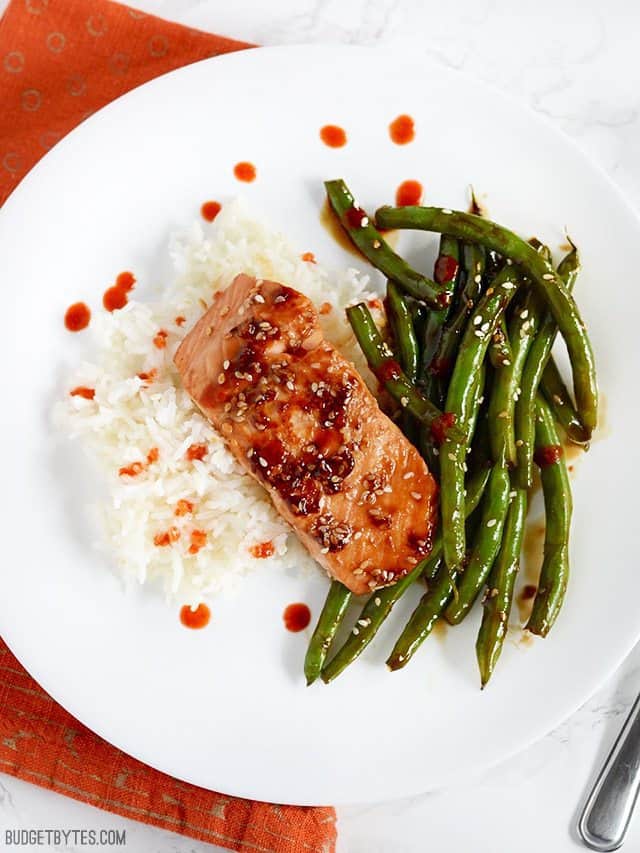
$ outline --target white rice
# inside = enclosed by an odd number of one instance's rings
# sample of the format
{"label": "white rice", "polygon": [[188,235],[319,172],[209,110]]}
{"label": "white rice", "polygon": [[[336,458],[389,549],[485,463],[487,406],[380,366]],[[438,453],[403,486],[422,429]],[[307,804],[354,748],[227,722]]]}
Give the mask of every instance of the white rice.
{"label": "white rice", "polygon": [[[269,558],[283,568],[316,565],[273,507],[265,491],[240,469],[218,434],[202,416],[182,387],[173,363],[174,352],[216,290],[225,288],[239,272],[282,281],[310,297],[318,306],[328,302],[333,310],[320,316],[325,335],[350,359],[372,385],[374,381],[368,372],[343,312],[348,304],[374,296],[368,292],[369,278],[352,269],[332,273],[311,262],[304,262],[281,234],[275,233],[253,218],[241,201],[227,203],[212,225],[196,223],[172,239],[169,250],[175,271],[174,280],[160,287],[152,302],[130,301],[122,310],[94,315],[90,331],[95,342],[95,359],[78,367],[65,389],[65,399],[56,406],[55,421],[72,436],[78,436],[90,456],[96,461],[108,485],[108,499],[97,509],[106,545],[126,582],[160,583],[168,600],[195,603],[228,587],[248,568],[264,561],[251,556],[250,547],[272,541],[276,554]],[[119,475],[121,467],[144,461],[151,448],[158,448],[159,458],[134,477]],[[193,529],[207,532],[206,545],[196,554],[188,553]],[[184,453],[191,444],[206,444],[208,451],[203,461],[188,461]],[[179,531],[179,539],[168,546],[154,545],[154,537],[174,527]],[[193,514],[175,517],[176,503],[183,498],[195,504]],[[96,389],[93,401],[68,394],[76,385]],[[166,349],[157,349],[152,340],[160,328],[168,331]],[[136,374],[156,369],[158,377],[148,386]],[[174,321],[180,314],[187,319],[181,328]]]}

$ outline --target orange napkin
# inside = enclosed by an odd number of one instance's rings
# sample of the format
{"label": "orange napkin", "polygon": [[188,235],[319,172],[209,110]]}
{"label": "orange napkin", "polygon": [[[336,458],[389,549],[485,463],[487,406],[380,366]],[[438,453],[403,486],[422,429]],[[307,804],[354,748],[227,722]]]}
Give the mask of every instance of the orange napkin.
{"label": "orange napkin", "polygon": [[[0,204],[46,151],[88,115],[131,88],[179,66],[251,45],[179,26],[105,0],[12,0],[0,22]],[[238,851],[250,853],[333,853],[336,837],[334,809],[268,805],[230,797],[182,783],[136,761],[99,738],[60,707],[39,687],[0,640],[0,770],[110,811]]]}

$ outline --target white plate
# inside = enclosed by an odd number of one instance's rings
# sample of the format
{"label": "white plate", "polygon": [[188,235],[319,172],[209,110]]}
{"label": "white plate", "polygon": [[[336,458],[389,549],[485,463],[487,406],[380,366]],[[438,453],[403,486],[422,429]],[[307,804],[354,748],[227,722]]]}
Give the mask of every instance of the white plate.
{"label": "white plate", "polygon": [[[4,549],[0,628],[11,648],[44,688],[83,723],[128,753],[180,779],[232,794],[302,804],[370,801],[407,795],[466,777],[536,739],[578,706],[618,664],[640,635],[637,489],[639,471],[637,394],[640,239],[639,224],[612,185],[568,141],[532,114],[475,81],[400,53],[349,47],[285,47],[244,52],[192,65],[141,87],[100,112],[59,144],[28,176],[0,213],[0,253],[5,319],[0,346],[3,369],[3,408],[0,438],[4,450],[1,528]],[[565,225],[582,250],[584,266],[578,297],[591,329],[606,403],[607,440],[597,441],[575,478],[572,578],[566,607],[549,640],[528,647],[508,642],[493,682],[480,693],[473,649],[479,611],[444,639],[432,637],[406,671],[389,675],[382,661],[419,591],[407,599],[360,661],[332,685],[305,688],[301,668],[308,633],[291,635],[282,628],[281,612],[290,601],[307,600],[316,616],[327,588],[325,577],[283,577],[266,567],[246,580],[238,597],[217,603],[208,630],[186,631],[157,595],[144,590],[129,598],[90,549],[82,507],[95,485],[75,476],[80,468],[51,434],[49,412],[67,367],[81,356],[82,342],[62,328],[66,305],[80,298],[98,308],[101,292],[119,270],[131,267],[143,282],[153,279],[170,229],[194,217],[202,200],[243,194],[303,250],[313,250],[325,264],[353,264],[318,224],[323,178],[345,176],[366,208],[389,200],[403,178],[420,178],[430,202],[455,207],[466,205],[469,181],[487,198],[491,215],[527,235],[535,233],[558,249]],[[416,117],[416,142],[402,147],[391,144],[386,125],[402,111]],[[334,151],[320,143],[317,129],[330,121],[348,129],[349,145]],[[247,159],[258,165],[255,184],[241,186],[232,175],[233,163]],[[430,258],[434,240],[413,234],[404,245],[415,258]]]}

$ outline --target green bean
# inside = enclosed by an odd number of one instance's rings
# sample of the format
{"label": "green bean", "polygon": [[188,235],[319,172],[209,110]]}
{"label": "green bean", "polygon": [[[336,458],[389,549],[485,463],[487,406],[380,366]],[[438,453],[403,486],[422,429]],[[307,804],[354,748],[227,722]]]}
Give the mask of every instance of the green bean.
{"label": "green bean", "polygon": [[572,442],[584,446],[586,442],[583,429],[576,412],[569,392],[562,378],[556,363],[551,354],[545,368],[540,383],[540,388],[552,411],[556,420],[564,429],[568,439]]}
{"label": "green bean", "polygon": [[495,390],[490,397],[489,418],[492,424],[491,437],[492,455],[495,462],[513,467],[516,463],[516,451],[514,427],[514,413],[516,401],[519,394],[525,362],[538,327],[541,311],[541,301],[537,292],[528,285],[522,289],[521,296],[514,307],[508,328],[508,338],[510,342],[511,358],[501,367]]}
{"label": "green bean", "polygon": [[445,307],[450,303],[450,295],[441,287],[409,266],[402,258],[393,251],[362,208],[357,205],[351,192],[342,180],[324,181],[329,203],[340,224],[351,241],[373,266],[395,282],[404,292],[423,301],[436,310]]}
{"label": "green bean", "polygon": [[[535,435],[535,412],[536,398],[541,379],[549,358],[556,337],[558,326],[552,314],[547,313],[541,323],[535,339],[532,344],[522,373],[521,392],[515,408],[515,430],[517,434],[517,483],[520,488],[530,488],[532,484],[533,458]],[[579,269],[579,258],[575,245],[567,256],[563,259],[558,268],[560,276],[564,279],[567,290],[572,291]],[[581,425],[573,426],[570,435],[571,439],[580,443],[586,443],[591,432],[581,430]]]}
{"label": "green bean", "polygon": [[460,212],[449,212],[439,208],[417,207],[408,206],[400,208],[383,207],[376,213],[376,221],[381,228],[415,228],[449,234],[460,239],[478,243],[505,256],[518,264],[543,296],[566,343],[572,366],[575,396],[579,416],[588,438],[597,425],[598,394],[593,353],[583,320],[571,295],[562,278],[536,249],[512,232],[494,223],[477,216]]}
{"label": "green bean", "polygon": [[411,314],[405,299],[395,284],[390,279],[387,283],[387,313],[400,364],[410,382],[415,383],[417,378],[419,349]]}
{"label": "green bean", "polygon": [[539,466],[545,507],[546,524],[543,562],[537,591],[527,629],[536,634],[545,637],[555,622],[564,601],[569,575],[569,539],[572,508],[572,499],[566,464],[551,410],[540,394],[536,403],[536,461]]}
{"label": "green bean", "polygon": [[480,296],[485,262],[485,253],[479,246],[465,245],[463,249],[465,283],[458,293],[454,304],[451,309],[436,350],[425,374],[425,389],[429,398],[438,406],[444,406],[450,376],[453,368],[458,347],[469,316]]}
{"label": "green bean", "polygon": [[[425,592],[395,644],[387,662],[388,668],[393,671],[404,667],[431,632],[434,626],[451,597],[456,591],[455,586],[456,572],[449,572],[441,557],[442,551],[442,543],[440,538],[437,553],[435,546],[433,553],[435,572]],[[483,493],[491,473],[490,468],[482,468],[472,477],[470,482],[474,482],[477,477],[483,477]],[[467,518],[471,518],[480,500],[470,502],[471,491],[469,489],[465,510]]]}
{"label": "green bean", "polygon": [[422,597],[394,646],[386,662],[387,666],[392,672],[404,667],[431,632],[434,626],[452,595],[455,587],[455,573],[451,574],[444,563],[440,561],[439,570],[433,582]]}
{"label": "green bean", "polygon": [[478,403],[474,394],[476,380],[495,329],[518,287],[520,275],[510,266],[506,266],[495,279],[493,284],[479,302],[469,321],[460,346],[449,388],[446,406],[448,412],[455,415],[457,423],[465,435],[465,440],[455,443],[447,436],[440,449],[441,507],[445,561],[449,570],[457,569],[462,563],[465,553],[465,533],[463,517],[464,500],[463,495],[464,474],[468,443],[468,427]]}
{"label": "green bean", "polygon": [[527,510],[527,492],[521,489],[511,491],[511,500],[505,524],[501,546],[490,574],[488,585],[483,602],[483,616],[476,644],[476,654],[479,667],[482,688],[488,683],[500,656],[508,628],[508,619],[512,604],[515,582],[518,570]]}
{"label": "green bean", "polygon": [[304,663],[304,669],[307,685],[311,685],[319,676],[336,633],[343,620],[352,597],[350,590],[337,580],[332,580],[326,599],[308,646]]}
{"label": "green bean", "polygon": [[393,358],[392,352],[382,338],[365,303],[360,303],[347,309],[346,313],[353,330],[370,368],[382,383],[391,396],[405,409],[421,421],[431,427],[440,430],[453,439],[461,440],[462,436],[460,430],[445,417],[439,409],[423,396],[404,374],[399,365]]}
{"label": "green bean", "polygon": [[[322,671],[321,676],[324,682],[328,683],[338,676],[344,669],[358,657],[371,641],[390,612],[394,605],[417,579],[423,576],[429,581],[434,577],[441,559],[442,543],[439,532],[434,539],[430,556],[417,565],[411,572],[398,580],[393,585],[377,591],[372,594],[364,606],[353,630],[343,645]],[[489,471],[480,471],[468,480],[465,510],[467,514],[471,514],[479,504],[489,478]]]}
{"label": "green bean", "polygon": [[[461,247],[459,242],[445,234],[440,237],[439,251],[434,267],[434,280],[446,290],[452,294],[452,304],[455,300],[455,295],[461,275]],[[422,372],[425,375],[438,345],[443,326],[449,315],[450,306],[436,311],[430,311],[427,317],[424,330]]]}
{"label": "green bean", "polygon": [[499,549],[502,537],[502,532],[509,503],[510,481],[508,470],[503,465],[497,464],[492,469],[482,506],[482,516],[470,556],[457,584],[457,594],[445,610],[445,617],[450,624],[458,624],[469,612],[491,569]]}

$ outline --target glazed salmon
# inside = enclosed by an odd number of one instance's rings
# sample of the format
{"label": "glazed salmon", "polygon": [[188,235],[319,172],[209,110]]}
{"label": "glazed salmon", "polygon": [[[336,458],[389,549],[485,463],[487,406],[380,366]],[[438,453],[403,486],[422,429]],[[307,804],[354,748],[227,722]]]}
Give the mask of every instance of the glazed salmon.
{"label": "glazed salmon", "polygon": [[279,512],[289,523],[314,558],[334,577],[358,595],[389,584],[412,569],[430,550],[437,509],[436,484],[417,451],[383,412],[354,367],[323,336],[316,309],[307,297],[284,285],[239,274],[225,291],[217,293],[213,304],[184,339],[174,359],[188,393],[224,439],[241,465],[266,488]]}

